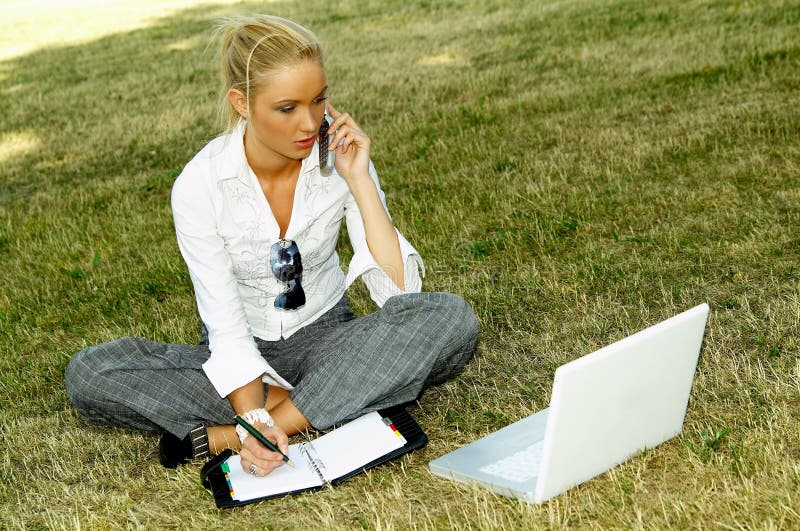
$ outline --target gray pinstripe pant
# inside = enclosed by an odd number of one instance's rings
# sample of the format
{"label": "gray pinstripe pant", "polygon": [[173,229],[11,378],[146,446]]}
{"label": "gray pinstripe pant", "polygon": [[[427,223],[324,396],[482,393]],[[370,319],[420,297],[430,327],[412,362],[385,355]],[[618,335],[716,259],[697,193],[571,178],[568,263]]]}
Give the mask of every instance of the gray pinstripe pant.
{"label": "gray pinstripe pant", "polygon": [[[471,308],[463,299],[453,294],[424,292],[394,296],[377,312],[355,319],[345,296],[323,316],[286,339],[267,341],[256,338],[257,346],[265,360],[295,387],[290,396],[293,402],[315,428],[324,429],[375,410],[417,399],[425,387],[442,383],[458,374],[474,354],[478,331],[477,321]],[[220,397],[200,367],[209,357],[208,344],[184,345],[159,343],[140,338],[126,338],[83,349],[69,363],[65,376],[68,399],[90,423],[169,432],[182,438],[201,421],[209,425],[231,424],[234,413],[227,399]]]}

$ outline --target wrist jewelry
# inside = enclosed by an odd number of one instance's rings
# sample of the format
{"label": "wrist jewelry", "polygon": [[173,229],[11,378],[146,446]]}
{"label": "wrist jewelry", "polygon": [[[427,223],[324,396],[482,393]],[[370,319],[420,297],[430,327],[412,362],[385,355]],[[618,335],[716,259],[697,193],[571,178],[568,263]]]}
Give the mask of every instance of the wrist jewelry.
{"label": "wrist jewelry", "polygon": [[[249,411],[241,415],[240,416],[249,423],[252,424],[260,423],[264,424],[268,427],[272,427],[275,425],[274,421],[268,412],[263,408],[258,408]],[[243,427],[237,424],[236,427],[236,431],[239,438],[242,443],[246,437],[250,435]]]}
{"label": "wrist jewelry", "polygon": [[206,426],[201,423],[191,430],[188,435],[192,450],[192,459],[205,459],[210,456],[210,452],[208,436]]}

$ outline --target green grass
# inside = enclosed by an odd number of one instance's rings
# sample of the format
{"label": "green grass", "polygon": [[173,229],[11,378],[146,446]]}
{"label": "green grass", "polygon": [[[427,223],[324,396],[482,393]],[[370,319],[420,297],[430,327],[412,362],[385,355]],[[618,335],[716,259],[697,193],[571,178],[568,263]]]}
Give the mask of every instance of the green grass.
{"label": "green grass", "polygon": [[[601,527],[606,528],[800,528],[800,290],[800,2],[708,1],[392,1],[192,3],[145,0],[105,10],[88,1],[72,11],[37,5],[29,18],[18,1],[0,5],[0,318],[0,441],[3,447],[0,528],[208,527],[225,528]],[[471,302],[482,324],[478,356],[459,379],[427,392],[413,412],[431,438],[429,447],[331,490],[220,512],[199,484],[197,467],[167,472],[157,464],[155,435],[87,427],[69,407],[62,373],[73,352],[127,334],[174,342],[196,342],[198,324],[190,281],[175,243],[168,200],[172,181],[187,161],[219,130],[215,118],[216,61],[207,37],[221,14],[258,11],[287,16],[311,27],[325,41],[332,102],[352,113],[373,137],[373,154],[395,222],[422,253],[428,267],[425,289],[457,292]],[[539,507],[434,478],[427,471],[427,461],[546,406],[555,367],[703,301],[713,308],[682,435]],[[364,288],[357,284],[349,294],[359,314],[373,310]]]}

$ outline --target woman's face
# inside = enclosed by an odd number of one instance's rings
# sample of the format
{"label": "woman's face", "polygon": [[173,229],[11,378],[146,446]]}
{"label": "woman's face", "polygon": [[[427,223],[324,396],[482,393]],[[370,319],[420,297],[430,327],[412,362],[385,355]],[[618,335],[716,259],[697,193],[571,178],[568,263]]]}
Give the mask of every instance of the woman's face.
{"label": "woman's face", "polygon": [[258,78],[258,91],[251,92],[250,119],[247,126],[245,146],[259,150],[259,155],[284,159],[300,160],[309,156],[315,142],[324,113],[327,85],[324,69],[315,61],[307,60],[269,73]]}

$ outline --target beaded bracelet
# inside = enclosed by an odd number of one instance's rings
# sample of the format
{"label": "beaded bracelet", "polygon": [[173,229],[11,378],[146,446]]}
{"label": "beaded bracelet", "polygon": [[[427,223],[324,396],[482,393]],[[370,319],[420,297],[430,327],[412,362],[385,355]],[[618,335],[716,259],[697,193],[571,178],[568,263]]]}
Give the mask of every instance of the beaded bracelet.
{"label": "beaded bracelet", "polygon": [[[248,411],[240,416],[250,424],[260,423],[272,428],[275,424],[274,421],[268,412],[263,408],[259,408]],[[236,427],[236,431],[239,438],[242,443],[246,437],[250,435],[243,427],[237,424]]]}

